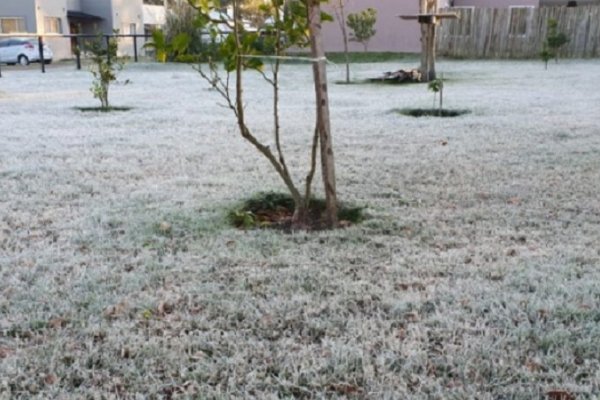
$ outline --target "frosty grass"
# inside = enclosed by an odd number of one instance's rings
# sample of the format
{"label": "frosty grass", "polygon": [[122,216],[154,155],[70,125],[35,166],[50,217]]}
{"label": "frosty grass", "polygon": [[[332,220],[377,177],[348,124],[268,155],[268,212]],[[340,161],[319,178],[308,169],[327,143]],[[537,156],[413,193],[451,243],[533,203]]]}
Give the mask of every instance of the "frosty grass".
{"label": "frosty grass", "polygon": [[[579,399],[597,399],[600,391],[600,60],[562,61],[545,71],[541,62],[441,62],[437,68],[446,76],[445,106],[471,110],[471,114],[453,119],[404,117],[390,110],[409,107],[431,107],[433,96],[424,86],[334,85],[344,74],[342,65],[329,67],[332,122],[340,200],[365,207],[368,219],[358,226],[327,232],[283,234],[266,230],[242,231],[226,226],[225,213],[237,202],[261,190],[285,190],[267,162],[240,137],[230,111],[188,65],[129,64],[119,77],[133,82],[110,90],[112,105],[134,107],[125,113],[82,113],[74,107],[97,105],[89,90],[91,75],[70,65],[51,67],[44,76],[34,67],[5,69],[0,80],[0,399],[251,399],[304,398],[425,399],[542,399],[552,390],[569,392]],[[285,150],[298,182],[305,176],[314,118],[311,70],[306,64],[283,67],[282,107]],[[256,134],[271,144],[271,94],[259,76],[249,72],[246,76],[247,115]],[[377,76],[386,71],[416,66],[416,59],[396,64],[362,64],[351,67],[357,80]]]}

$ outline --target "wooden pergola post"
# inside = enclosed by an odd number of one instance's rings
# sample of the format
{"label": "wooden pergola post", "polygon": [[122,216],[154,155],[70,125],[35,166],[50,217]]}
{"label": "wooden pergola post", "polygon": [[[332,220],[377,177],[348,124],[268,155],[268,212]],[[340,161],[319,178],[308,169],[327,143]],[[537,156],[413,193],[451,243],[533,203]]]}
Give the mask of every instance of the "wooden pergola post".
{"label": "wooden pergola post", "polygon": [[[435,24],[427,18],[422,18],[418,21],[421,28],[421,74],[423,81],[428,82],[435,79],[435,42],[431,40],[431,36],[435,34]],[[419,13],[423,15],[434,14],[434,10],[430,10],[427,6],[428,0],[420,0]]]}
{"label": "wooden pergola post", "polygon": [[420,69],[422,82],[428,82],[436,79],[435,61],[436,55],[436,31],[437,25],[441,20],[449,18],[458,18],[457,14],[453,13],[439,13],[437,0],[420,0],[419,14],[415,15],[402,15],[401,18],[407,20],[417,20],[421,28],[421,65]]}

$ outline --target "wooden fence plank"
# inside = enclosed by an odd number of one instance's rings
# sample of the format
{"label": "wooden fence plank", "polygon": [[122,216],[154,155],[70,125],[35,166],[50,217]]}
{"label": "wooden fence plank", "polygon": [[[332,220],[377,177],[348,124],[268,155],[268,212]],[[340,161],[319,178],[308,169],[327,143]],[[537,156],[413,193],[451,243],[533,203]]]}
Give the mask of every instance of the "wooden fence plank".
{"label": "wooden fence plank", "polygon": [[550,7],[514,9],[499,8],[449,9],[458,12],[462,19],[446,21],[440,26],[438,37],[438,51],[440,55],[461,58],[534,58],[540,55],[547,33],[549,19],[557,19],[558,29],[566,34],[570,41],[560,50],[560,57],[580,58],[600,56],[600,5],[588,5],[576,7]]}

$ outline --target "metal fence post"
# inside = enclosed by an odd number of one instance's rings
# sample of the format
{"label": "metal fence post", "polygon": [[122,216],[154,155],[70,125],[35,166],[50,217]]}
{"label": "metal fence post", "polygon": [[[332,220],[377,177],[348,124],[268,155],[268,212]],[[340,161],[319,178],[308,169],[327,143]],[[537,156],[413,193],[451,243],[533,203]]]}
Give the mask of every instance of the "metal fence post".
{"label": "metal fence post", "polygon": [[110,52],[110,36],[108,35],[105,36],[106,41],[107,51],[107,60],[110,64],[110,57],[111,59]]}
{"label": "metal fence post", "polygon": [[76,52],[76,56],[77,70],[81,70],[81,49],[80,45],[79,38],[77,35],[75,38],[76,47],[75,52]]}
{"label": "metal fence post", "polygon": [[134,51],[134,60],[137,64],[138,60],[138,56],[137,41],[137,35],[135,34],[133,35]]}
{"label": "metal fence post", "polygon": [[43,41],[42,36],[38,36],[39,57],[40,59],[41,69],[42,73],[45,73],[45,63],[44,56]]}

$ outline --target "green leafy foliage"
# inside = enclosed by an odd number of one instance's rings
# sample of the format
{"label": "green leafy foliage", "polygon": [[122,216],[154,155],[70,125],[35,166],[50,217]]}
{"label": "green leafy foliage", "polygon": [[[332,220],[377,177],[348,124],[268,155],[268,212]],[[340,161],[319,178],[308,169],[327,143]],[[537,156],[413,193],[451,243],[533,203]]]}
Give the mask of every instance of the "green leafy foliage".
{"label": "green leafy foliage", "polygon": [[547,23],[548,27],[546,39],[544,42],[542,50],[540,53],[540,58],[544,61],[546,69],[547,69],[548,62],[551,58],[555,58],[555,61],[558,62],[559,49],[569,42],[569,38],[567,37],[565,33],[559,31],[558,26],[558,21],[555,19],[549,19]]}
{"label": "green leafy foliage", "polygon": [[[110,85],[117,80],[117,72],[123,69],[123,61],[117,58],[118,43],[116,37],[110,37],[105,40],[105,36],[99,34],[96,39],[89,42],[85,47],[86,51],[90,53],[92,62],[91,71],[94,79],[90,89],[94,97],[100,100],[102,109],[109,109],[109,93]],[[115,30],[115,35],[119,32]]]}
{"label": "green leafy foliage", "polygon": [[251,211],[239,210],[232,210],[228,215],[228,219],[230,224],[236,227],[241,228],[248,229],[254,227],[256,224],[256,220],[255,216]]}
{"label": "green leafy foliage", "polygon": [[569,40],[566,35],[558,30],[558,21],[555,19],[550,19],[548,22],[548,27],[547,44],[549,48],[555,51],[559,49],[564,45],[569,42]]}
{"label": "green leafy foliage", "polygon": [[437,93],[441,91],[443,87],[443,80],[438,78],[429,82],[428,87],[428,89],[434,93]]}
{"label": "green leafy foliage", "polygon": [[375,25],[377,21],[377,11],[372,8],[367,8],[367,9],[357,13],[352,13],[348,15],[347,24],[352,31],[350,40],[362,43],[366,52],[367,50],[370,39],[376,34]]}
{"label": "green leafy foliage", "polygon": [[544,45],[543,49],[542,50],[539,55],[540,55],[540,58],[544,61],[545,65],[545,69],[547,69],[549,60],[553,58],[554,56],[552,50],[551,52],[547,45]]}
{"label": "green leafy foliage", "polygon": [[185,54],[190,44],[191,38],[187,33],[183,32],[176,35],[169,41],[162,30],[154,30],[152,33],[152,40],[144,45],[144,48],[149,48],[154,50],[156,59],[158,61],[164,63],[170,60],[175,60],[180,56]]}
{"label": "green leafy foliage", "polygon": [[180,34],[185,33],[188,37],[188,45],[185,52],[178,55],[176,58],[190,54],[198,54],[205,47],[210,44],[203,40],[203,32],[199,27],[197,21],[197,11],[189,3],[182,1],[176,1],[170,6],[166,16],[164,28],[165,35],[167,42],[171,42]]}
{"label": "green leafy foliage", "polygon": [[428,83],[428,90],[429,90],[434,93],[434,100],[433,98],[434,106],[435,109],[435,103],[437,94],[440,93],[440,97],[439,112],[441,115],[443,107],[442,99],[442,95],[444,87],[444,80],[440,78],[438,78],[433,80]]}

